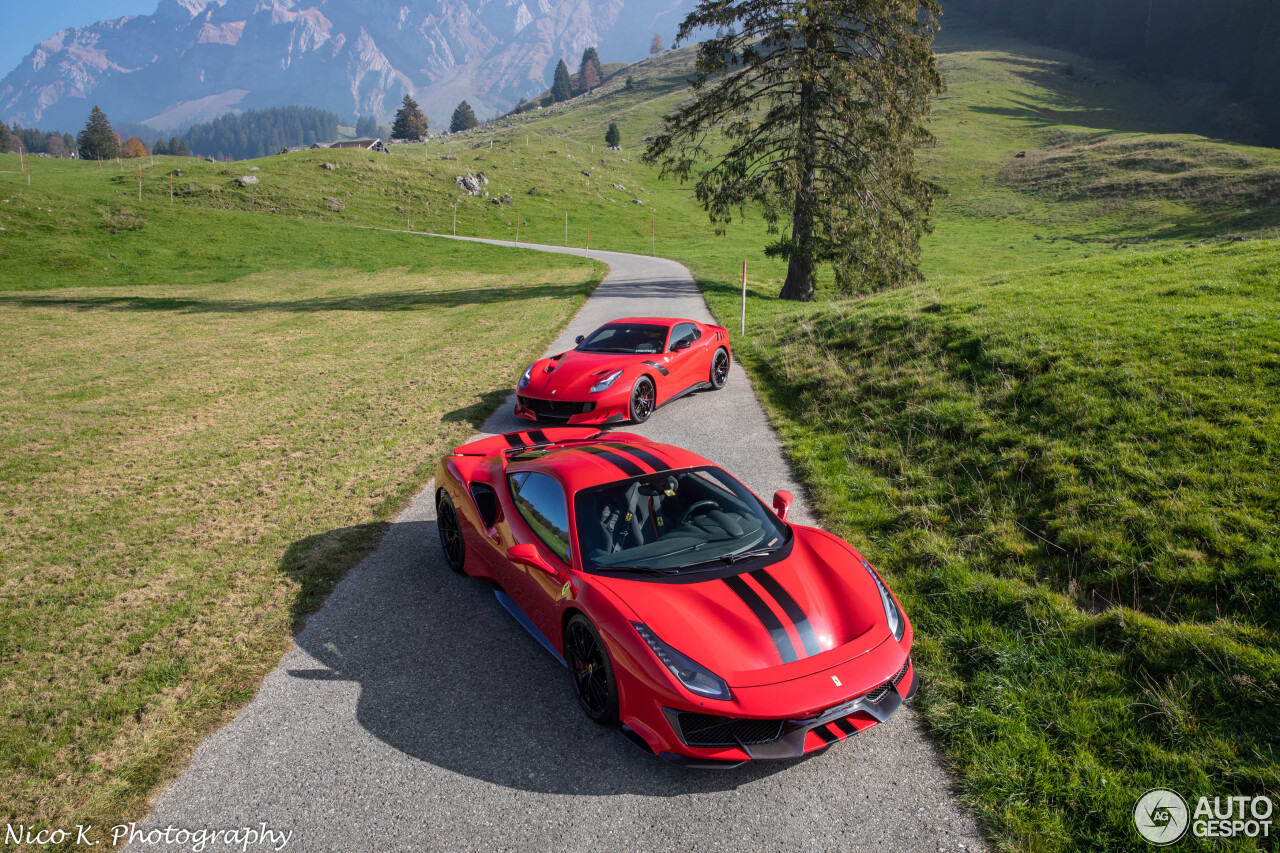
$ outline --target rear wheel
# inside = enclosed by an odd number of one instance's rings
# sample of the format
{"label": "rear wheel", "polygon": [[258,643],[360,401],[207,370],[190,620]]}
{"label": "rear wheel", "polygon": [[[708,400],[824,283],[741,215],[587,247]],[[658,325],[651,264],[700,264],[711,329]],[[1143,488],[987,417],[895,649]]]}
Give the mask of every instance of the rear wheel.
{"label": "rear wheel", "polygon": [[455,508],[447,491],[441,489],[438,494],[437,503],[437,525],[442,549],[447,565],[455,572],[462,573],[465,562],[465,540]]}
{"label": "rear wheel", "polygon": [[730,359],[727,350],[720,348],[714,353],[710,371],[709,382],[713,390],[721,390],[727,382],[730,366]]}
{"label": "rear wheel", "polygon": [[634,386],[630,405],[630,413],[632,422],[638,424],[645,423],[654,410],[656,403],[656,391],[652,381],[647,377],[641,377]]}
{"label": "rear wheel", "polygon": [[613,670],[600,636],[589,620],[580,614],[574,614],[565,627],[564,646],[564,656],[570,672],[580,706],[589,719],[602,725],[615,723],[618,718],[618,694]]}

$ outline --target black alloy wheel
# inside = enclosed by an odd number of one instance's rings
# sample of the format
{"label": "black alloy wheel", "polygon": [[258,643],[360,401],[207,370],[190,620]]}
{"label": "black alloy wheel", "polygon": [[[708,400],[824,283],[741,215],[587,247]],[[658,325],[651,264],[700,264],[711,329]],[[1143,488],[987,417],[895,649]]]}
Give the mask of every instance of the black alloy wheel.
{"label": "black alloy wheel", "polygon": [[441,489],[438,494],[437,503],[437,525],[442,549],[447,565],[455,572],[462,573],[465,562],[465,540],[455,508],[447,491]]}
{"label": "black alloy wheel", "polygon": [[655,409],[656,397],[656,392],[652,381],[646,377],[641,377],[634,386],[630,406],[632,423],[641,424],[647,420]]}
{"label": "black alloy wheel", "polygon": [[716,351],[712,362],[709,381],[713,390],[720,390],[725,386],[729,374],[730,362],[728,352],[722,348]]}
{"label": "black alloy wheel", "polygon": [[579,703],[585,714],[594,722],[604,725],[615,723],[618,718],[618,695],[613,671],[602,641],[591,622],[580,614],[574,614],[566,625],[564,639],[564,656],[570,672]]}

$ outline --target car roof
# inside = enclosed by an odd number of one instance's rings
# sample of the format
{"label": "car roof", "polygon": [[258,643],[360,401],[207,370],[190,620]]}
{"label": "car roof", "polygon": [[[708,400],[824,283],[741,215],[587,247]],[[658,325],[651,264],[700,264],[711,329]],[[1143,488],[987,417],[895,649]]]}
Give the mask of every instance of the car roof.
{"label": "car roof", "polygon": [[626,433],[609,433],[597,438],[571,441],[514,452],[507,457],[507,473],[512,474],[521,471],[537,471],[554,475],[570,494],[592,487],[661,471],[682,469],[713,464],[700,455],[673,445],[654,442],[637,435]]}

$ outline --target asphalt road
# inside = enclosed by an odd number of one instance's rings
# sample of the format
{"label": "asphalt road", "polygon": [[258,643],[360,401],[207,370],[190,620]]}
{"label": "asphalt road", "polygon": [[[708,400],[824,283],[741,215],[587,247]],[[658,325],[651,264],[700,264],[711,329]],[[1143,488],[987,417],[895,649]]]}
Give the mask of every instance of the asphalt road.
{"label": "asphalt road", "polygon": [[[565,670],[501,608],[485,583],[449,572],[440,555],[430,485],[395,522],[378,549],[347,575],[239,717],[199,746],[186,772],[165,790],[143,828],[221,829],[250,826],[293,831],[288,850],[570,850],[955,851],[985,847],[972,820],[957,805],[937,756],[909,707],[878,727],[804,760],[743,766],[732,771],[691,771],[671,767],[585,719],[578,709]],[[796,494],[792,520],[807,521],[809,512],[746,376],[735,367],[724,391],[696,393],[660,409],[636,432],[695,450],[732,471],[767,500],[778,487]],[[712,319],[687,270],[666,259],[593,251],[613,270],[550,350],[572,347],[572,339],[619,315],[652,315]],[[484,425],[487,433],[528,427],[512,417],[510,400]]]}

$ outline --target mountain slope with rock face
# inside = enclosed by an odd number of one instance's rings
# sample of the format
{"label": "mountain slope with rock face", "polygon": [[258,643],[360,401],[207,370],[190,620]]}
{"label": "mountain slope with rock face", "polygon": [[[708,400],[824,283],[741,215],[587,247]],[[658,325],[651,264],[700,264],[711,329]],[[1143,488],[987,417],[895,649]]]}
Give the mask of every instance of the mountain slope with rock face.
{"label": "mountain slope with rock face", "polygon": [[235,110],[289,104],[323,107],[345,115],[372,115],[387,122],[407,92],[418,100],[436,128],[444,127],[453,108],[464,98],[483,116],[547,88],[554,66],[562,57],[574,68],[584,48],[595,45],[608,60],[632,61],[644,55],[654,31],[670,38],[694,0],[432,0],[162,0],[155,12],[66,29],[39,44],[0,84],[0,118],[29,126],[76,128],[96,103],[116,121],[144,122],[159,130],[179,127]]}

